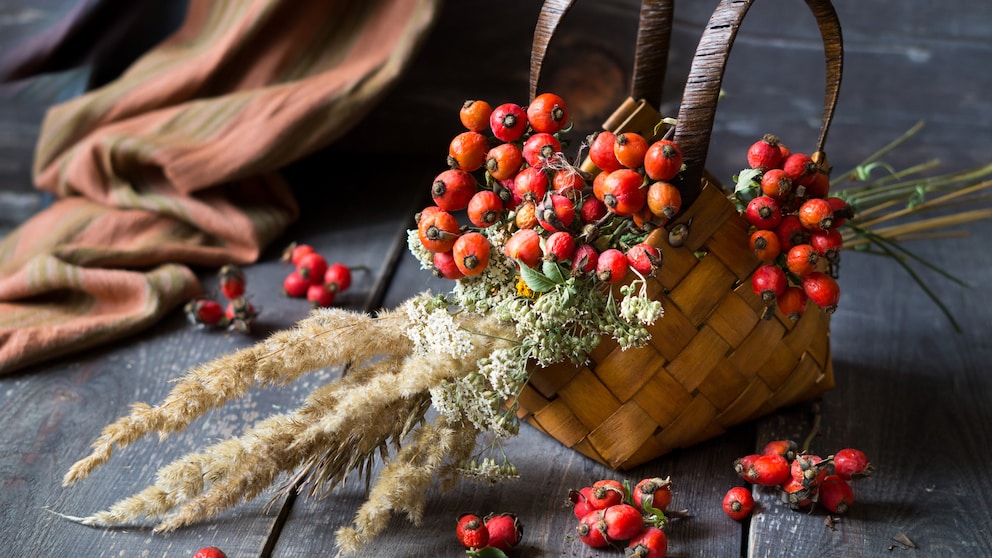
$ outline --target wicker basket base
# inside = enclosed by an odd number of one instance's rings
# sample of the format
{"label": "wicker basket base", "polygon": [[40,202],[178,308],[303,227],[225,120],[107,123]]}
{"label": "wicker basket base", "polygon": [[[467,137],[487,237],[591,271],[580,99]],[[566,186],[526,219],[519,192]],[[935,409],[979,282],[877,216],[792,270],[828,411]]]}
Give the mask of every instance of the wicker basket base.
{"label": "wicker basket base", "polygon": [[747,225],[719,187],[706,184],[698,198],[676,223],[691,221],[691,232],[684,246],[675,249],[663,241],[664,262],[658,275],[648,280],[650,294],[664,304],[665,314],[651,329],[652,339],[645,347],[624,351],[611,339],[603,339],[586,366],[562,364],[536,370],[518,400],[518,416],[561,443],[613,469],[628,469],[651,460],[676,448],[689,446],[723,433],[728,428],[823,393],[834,385],[829,346],[829,317],[812,304],[796,323],[778,311],[764,318],[765,306],[752,290],[749,276],[760,264],[748,247]]}

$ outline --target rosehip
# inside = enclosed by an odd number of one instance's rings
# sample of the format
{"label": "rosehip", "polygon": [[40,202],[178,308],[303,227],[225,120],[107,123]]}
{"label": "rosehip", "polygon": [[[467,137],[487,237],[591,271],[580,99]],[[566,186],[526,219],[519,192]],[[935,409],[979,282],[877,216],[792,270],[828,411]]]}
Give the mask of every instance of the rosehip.
{"label": "rosehip", "polygon": [[555,192],[570,198],[573,202],[577,202],[585,185],[585,181],[581,173],[570,167],[556,170],[552,178],[552,187]]}
{"label": "rosehip", "polygon": [[782,221],[783,215],[779,202],[773,198],[762,195],[754,198],[748,203],[745,214],[747,221],[753,226],[759,229],[775,229],[778,224]]}
{"label": "rosehip", "polygon": [[581,519],[591,512],[596,510],[590,502],[591,493],[593,489],[590,485],[577,490],[569,490],[569,499],[573,506],[573,512],[577,519]]}
{"label": "rosehip", "polygon": [[841,514],[846,514],[854,503],[854,494],[852,489],[848,482],[836,475],[829,475],[824,478],[819,487],[819,500],[827,510],[832,513]]}
{"label": "rosehip", "polygon": [[565,196],[558,194],[553,194],[543,199],[536,209],[538,221],[539,225],[547,231],[552,232],[569,228],[572,224],[576,214],[573,202]]}
{"label": "rosehip", "polygon": [[809,155],[802,153],[792,153],[782,161],[781,167],[787,177],[796,185],[806,186],[811,179],[813,174],[817,171],[817,167]]}
{"label": "rosehip", "polygon": [[835,310],[840,298],[840,291],[839,286],[836,281],[828,274],[821,272],[813,272],[802,279],[802,287],[807,296],[816,304],[830,314]]}
{"label": "rosehip", "polygon": [[601,201],[593,196],[585,200],[580,208],[580,216],[583,222],[588,223],[594,223],[605,217],[608,212],[606,205]]}
{"label": "rosehip", "polygon": [[749,454],[736,459],[733,464],[734,469],[738,476],[739,476],[743,479],[754,462],[762,454]]}
{"label": "rosehip", "polygon": [[624,555],[628,558],[666,558],[668,544],[667,541],[667,536],[661,528],[654,526],[649,526],[641,533],[633,538],[629,543]]}
{"label": "rosehip", "polygon": [[801,244],[807,241],[807,232],[800,221],[798,216],[792,214],[783,216],[778,226],[774,228],[775,232],[779,239],[780,250],[787,252],[792,247],[798,244]]}
{"label": "rosehip", "polygon": [[514,219],[514,221],[519,229],[532,229],[538,226],[537,211],[537,205],[532,201],[525,201],[516,208]]}
{"label": "rosehip", "polygon": [[649,146],[647,140],[641,135],[635,132],[625,132],[616,135],[614,143],[614,155],[620,164],[629,169],[636,169],[643,166],[646,152]]}
{"label": "rosehip", "polygon": [[456,135],[449,144],[449,153],[447,159],[449,167],[469,172],[474,171],[482,167],[486,160],[486,156],[489,149],[488,140],[480,132],[467,131]]}
{"label": "rosehip", "polygon": [[313,307],[318,308],[326,308],[332,306],[337,292],[331,289],[327,285],[321,284],[310,284],[307,290],[306,297]]}
{"label": "rosehip", "polygon": [[818,198],[812,198],[805,201],[800,207],[797,214],[803,226],[812,231],[816,231],[830,229],[833,225],[833,209],[826,200]]}
{"label": "rosehip", "polygon": [[808,298],[802,288],[794,286],[789,286],[783,293],[776,298],[776,304],[782,313],[794,322],[799,320],[805,312]]}
{"label": "rosehip", "polygon": [[467,276],[475,276],[483,272],[488,265],[491,251],[490,243],[485,236],[477,232],[468,232],[458,238],[453,245],[452,254],[456,265],[461,273]]}
{"label": "rosehip", "polygon": [[775,486],[780,485],[790,478],[790,465],[782,455],[772,454],[770,455],[761,455],[755,459],[753,461],[745,472],[742,478],[754,484],[765,486]]}
{"label": "rosehip", "polygon": [[784,272],[779,266],[772,264],[766,264],[759,267],[752,275],[752,286],[754,293],[758,295],[764,302],[771,303],[784,292],[788,285],[787,277]]}
{"label": "rosehip", "polygon": [[762,450],[762,454],[777,454],[783,456],[786,460],[790,462],[794,460],[798,450],[798,446],[795,441],[784,439],[782,440],[774,440],[767,443]]}
{"label": "rosehip", "polygon": [[836,228],[832,228],[825,231],[814,231],[810,236],[810,243],[816,250],[819,255],[831,262],[835,262],[839,256],[839,254],[843,247],[843,239],[841,234]]}
{"label": "rosehip", "polygon": [[562,149],[559,140],[552,135],[547,133],[537,133],[530,136],[524,143],[522,153],[524,159],[530,166],[539,166],[557,153]]}
{"label": "rosehip", "polygon": [[341,292],[347,290],[352,285],[352,276],[351,269],[347,266],[341,263],[336,262],[328,266],[324,276],[324,282],[329,288],[333,288],[337,292]]}
{"label": "rosehip", "polygon": [[525,110],[521,107],[513,103],[505,103],[494,108],[490,116],[490,128],[496,138],[505,142],[511,142],[515,141],[523,135],[526,130],[528,125]]}
{"label": "rosehip", "polygon": [[818,170],[811,175],[808,185],[806,183],[804,195],[809,198],[824,198],[828,195],[830,188],[830,184],[829,177],[823,172]]}
{"label": "rosehip", "polygon": [[827,468],[830,462],[825,462],[820,456],[808,454],[802,454],[797,456],[790,466],[790,476],[805,487],[815,487],[819,485],[822,480],[827,474]]}
{"label": "rosehip", "polygon": [[683,162],[681,150],[675,142],[668,140],[659,140],[651,144],[645,153],[644,162],[643,162],[645,173],[652,181],[670,181],[680,172]]}
{"label": "rosehip", "polygon": [[553,134],[562,130],[567,123],[568,113],[564,100],[558,95],[551,93],[542,93],[534,98],[526,109],[526,117],[531,127],[535,132]]}
{"label": "rosehip", "polygon": [[489,533],[482,518],[474,514],[463,514],[458,519],[456,526],[456,535],[461,545],[467,549],[477,549],[485,547],[488,543],[489,539]]}
{"label": "rosehip", "polygon": [[294,298],[300,298],[304,297],[310,284],[308,280],[303,277],[300,273],[294,270],[285,277],[283,283],[283,292],[286,296]]}
{"label": "rosehip", "polygon": [[581,275],[596,272],[599,254],[594,247],[588,244],[582,244],[576,248],[572,261],[572,275]]}
{"label": "rosehip", "polygon": [[854,216],[854,208],[846,202],[843,198],[835,197],[827,197],[826,200],[830,205],[833,211],[834,219],[833,225],[835,228],[840,226]]}
{"label": "rosehip", "polygon": [[599,255],[597,263],[597,278],[601,281],[609,284],[621,282],[625,279],[628,271],[628,265],[626,256],[621,251],[612,248],[604,251]]}
{"label": "rosehip", "polygon": [[506,513],[490,515],[485,518],[485,526],[489,534],[488,546],[507,552],[512,548],[518,545],[523,536],[523,529],[522,525],[514,514]]}
{"label": "rosehip", "polygon": [[786,265],[789,271],[800,277],[805,277],[816,270],[819,259],[819,255],[815,248],[810,244],[798,244],[790,249],[786,256]]}
{"label": "rosehip", "polygon": [[467,215],[471,223],[477,227],[484,228],[491,226],[497,222],[502,214],[503,210],[503,203],[497,194],[489,190],[481,190],[474,194],[469,203],[467,209]]}
{"label": "rosehip", "polygon": [[514,260],[518,260],[528,267],[535,267],[541,260],[542,253],[539,234],[534,229],[521,229],[514,233],[507,241],[504,246],[504,252],[506,256]]}
{"label": "rosehip", "polygon": [[192,558],[227,558],[227,555],[217,547],[205,547],[196,551]]}
{"label": "rosehip", "polygon": [[815,487],[809,487],[805,486],[794,478],[789,478],[782,486],[782,499],[787,502],[790,508],[798,510],[810,506],[816,493]]}
{"label": "rosehip", "polygon": [[769,263],[775,260],[780,253],[780,242],[777,235],[773,231],[762,229],[757,229],[750,235],[749,242],[750,247],[754,252],[758,259],[764,262]]}
{"label": "rosehip", "polygon": [[305,255],[315,251],[313,247],[307,244],[298,244],[293,242],[284,251],[281,259],[285,262],[289,262],[294,266],[298,265],[299,260]]}
{"label": "rosehip", "polygon": [[749,517],[754,507],[754,500],[751,491],[744,487],[732,487],[725,495],[722,502],[722,508],[727,515],[734,520],[741,521]]}
{"label": "rosehip", "polygon": [[651,184],[648,189],[646,202],[652,214],[662,219],[666,222],[676,216],[681,209],[682,200],[680,192],[677,187],[668,182],[660,181]]}
{"label": "rosehip", "polygon": [[536,167],[528,167],[518,172],[514,179],[514,190],[515,194],[528,201],[538,201],[544,198],[549,185],[548,175],[543,169]]}
{"label": "rosehip", "polygon": [[610,173],[603,182],[603,202],[611,212],[624,216],[629,216],[639,211],[645,205],[647,198],[646,189],[642,187],[644,182],[644,177],[636,171],[629,169],[620,169]]}
{"label": "rosehip", "polygon": [[845,448],[838,451],[834,454],[833,463],[835,474],[845,480],[849,480],[862,478],[870,476],[873,472],[873,468],[868,460],[866,455],[860,450],[852,448]]}
{"label": "rosehip", "polygon": [[603,548],[610,544],[606,536],[606,524],[603,518],[604,510],[594,510],[581,519],[576,529],[577,534],[580,540],[585,544],[593,548]]}
{"label": "rosehip", "polygon": [[570,233],[563,231],[553,232],[545,241],[544,252],[544,260],[557,263],[571,259],[575,251],[576,247],[575,239]]}
{"label": "rosehip", "polygon": [[633,246],[627,251],[626,256],[629,267],[635,270],[644,276],[651,276],[659,269],[662,263],[662,251],[656,247],[646,243],[640,243]]}
{"label": "rosehip", "polygon": [[648,512],[647,507],[651,507],[662,511],[666,511],[671,501],[671,482],[670,478],[653,477],[644,479],[638,482],[635,486],[632,492],[631,498],[635,506],[644,512]]}
{"label": "rosehip", "polygon": [[467,171],[455,169],[449,169],[439,174],[432,182],[431,195],[435,204],[445,211],[456,211],[465,209],[478,188],[475,178]]}
{"label": "rosehip", "polygon": [[247,333],[258,314],[258,312],[253,305],[244,298],[237,298],[229,302],[225,310],[225,316],[227,320],[229,329],[243,333]]}
{"label": "rosehip", "polygon": [[302,258],[296,270],[300,275],[312,285],[317,284],[322,284],[328,265],[326,259],[321,255],[317,253],[311,253]]}
{"label": "rosehip", "polygon": [[762,175],[761,182],[761,190],[764,195],[777,199],[783,199],[792,189],[792,182],[781,169],[772,169],[767,171]]}
{"label": "rosehip", "polygon": [[422,211],[418,224],[418,235],[423,247],[432,252],[445,252],[450,251],[459,234],[459,225],[456,219],[449,213],[439,208],[429,209]]}
{"label": "rosehip", "polygon": [[[218,273],[220,288],[225,297],[231,300],[244,296],[245,290],[245,278],[243,272],[239,267],[232,265],[225,265],[220,268]],[[304,259],[311,256],[308,254],[303,256]]]}
{"label": "rosehip", "polygon": [[750,146],[747,152],[747,160],[750,167],[755,168],[773,169],[779,167],[782,161],[782,153],[779,147],[780,143],[780,139],[776,136],[771,134],[765,134],[762,138]]}
{"label": "rosehip", "polygon": [[192,324],[200,326],[216,326],[223,325],[225,318],[225,314],[224,309],[219,302],[206,298],[195,298],[187,303],[184,307],[184,311],[188,319]]}
{"label": "rosehip", "polygon": [[606,534],[608,539],[614,541],[618,541],[629,540],[644,530],[644,522],[640,511],[636,508],[628,504],[619,504],[608,507],[604,510],[603,519],[606,524]]}
{"label": "rosehip", "polygon": [[520,169],[523,163],[523,156],[520,149],[516,144],[510,143],[503,143],[489,150],[486,157],[485,169],[495,180],[505,180],[513,177]]}
{"label": "rosehip", "polygon": [[602,171],[608,173],[624,167],[617,159],[614,152],[613,147],[616,140],[616,136],[613,132],[607,131],[601,131],[590,136],[589,141],[589,159]]}
{"label": "rosehip", "polygon": [[435,252],[433,255],[433,272],[438,277],[453,280],[457,280],[463,278],[464,274],[460,271],[455,263],[454,257],[451,251],[446,252]]}
{"label": "rosehip", "polygon": [[489,128],[489,122],[492,109],[488,102],[481,100],[466,100],[463,104],[459,112],[459,118],[464,127],[470,131],[481,132]]}

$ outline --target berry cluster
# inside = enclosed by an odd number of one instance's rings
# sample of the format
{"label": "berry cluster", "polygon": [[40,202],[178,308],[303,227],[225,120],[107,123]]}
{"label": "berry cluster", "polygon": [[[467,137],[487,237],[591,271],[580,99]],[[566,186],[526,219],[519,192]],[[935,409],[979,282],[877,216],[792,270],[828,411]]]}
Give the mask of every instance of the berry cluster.
{"label": "berry cluster", "polygon": [[[451,139],[447,161],[450,168],[438,174],[431,185],[433,204],[417,214],[417,232],[421,245],[432,254],[435,275],[454,280],[481,275],[493,255],[491,227],[511,233],[502,246],[504,254],[523,267],[536,268],[542,261],[563,267],[550,275],[591,276],[605,284],[623,282],[631,268],[643,276],[653,274],[661,264],[661,250],[642,242],[650,230],[666,223],[682,209],[679,191],[670,182],[682,168],[681,150],[668,139],[650,143],[640,134],[601,132],[588,138],[589,158],[601,170],[592,175],[572,166],[562,154],[562,136],[568,129],[568,112],[564,100],[552,93],[543,93],[525,107],[509,102],[493,108],[482,100],[466,101],[460,111],[460,120],[467,130]],[[464,211],[471,226],[462,226],[454,213]]]}
{"label": "berry cluster", "polygon": [[[874,469],[863,452],[854,448],[844,448],[825,458],[807,453],[797,453],[797,445],[792,440],[777,440],[767,443],[762,453],[743,456],[734,462],[734,469],[742,479],[755,485],[778,488],[782,499],[793,509],[807,509],[817,502],[832,514],[845,514],[854,503],[854,493],[849,482],[870,476]],[[724,511],[732,518],[740,520],[748,516],[753,508],[754,504],[750,491],[743,487],[736,487],[728,491],[723,503]]]}
{"label": "berry cluster", "polygon": [[505,553],[518,545],[523,537],[523,527],[516,516],[510,513],[490,514],[484,517],[471,513],[466,513],[459,517],[456,526],[456,535],[459,541],[466,550],[468,555],[473,558],[498,558],[505,557]]}
{"label": "berry cluster", "polygon": [[351,268],[341,263],[328,264],[328,260],[309,245],[292,243],[284,252],[282,260],[292,264],[295,268],[283,280],[283,291],[286,296],[297,298],[305,298],[315,307],[331,307],[337,294],[346,290],[351,286],[352,278]]}
{"label": "berry cluster", "polygon": [[764,264],[752,275],[752,288],[770,306],[776,304],[784,314],[797,321],[804,312],[809,299],[829,314],[835,310],[841,294],[835,278],[838,258],[843,242],[838,227],[853,215],[852,209],[843,198],[829,196],[830,184],[827,168],[804,153],[793,153],[775,136],[768,134],[750,146],[747,153],[749,167],[738,175],[734,197],[752,228],[749,241],[751,248]]}
{"label": "berry cluster", "polygon": [[610,479],[598,480],[590,486],[570,491],[569,498],[573,506],[573,513],[579,521],[576,531],[580,540],[590,547],[599,548],[626,543],[625,556],[643,558],[663,558],[667,552],[667,537],[663,529],[667,520],[665,514],[671,502],[671,478],[644,478],[631,489],[629,484]]}
{"label": "berry cluster", "polygon": [[225,265],[218,272],[219,285],[223,295],[228,301],[226,308],[222,307],[220,301],[207,297],[198,297],[188,302],[184,307],[184,311],[189,321],[200,327],[225,327],[231,330],[247,333],[258,314],[257,309],[245,298],[246,288],[246,283],[243,271],[235,265]]}

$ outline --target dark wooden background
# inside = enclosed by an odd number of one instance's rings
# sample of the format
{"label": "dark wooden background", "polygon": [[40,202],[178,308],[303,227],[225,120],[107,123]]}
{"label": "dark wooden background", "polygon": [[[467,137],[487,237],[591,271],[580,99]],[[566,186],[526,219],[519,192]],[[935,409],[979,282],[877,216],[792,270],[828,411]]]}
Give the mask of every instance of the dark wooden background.
{"label": "dark wooden background", "polygon": [[[143,527],[100,531],[75,525],[47,511],[79,515],[95,511],[146,486],[161,465],[269,415],[290,408],[314,386],[338,373],[329,369],[286,389],[261,391],[204,419],[162,445],[146,440],[122,452],[90,479],[71,489],[61,489],[60,478],[102,428],[135,401],[157,402],[185,369],[255,341],[305,316],[306,304],[281,297],[278,286],[286,270],[277,260],[282,246],[293,240],[309,242],[332,258],[375,270],[339,303],[355,310],[391,307],[425,288],[446,289],[403,254],[404,230],[443,161],[447,141],[459,129],[454,114],[464,98],[525,102],[529,41],[538,1],[449,0],[433,34],[408,74],[364,123],[335,146],[288,169],[303,203],[304,215],[246,274],[262,316],[251,337],[190,329],[179,312],[129,340],[0,378],[0,556],[189,556],[202,545],[217,545],[233,557],[333,555],[333,532],[348,522],[364,496],[360,486],[343,487],[324,500],[280,499],[267,508],[265,496],[201,525],[162,537]],[[918,287],[892,262],[864,254],[845,254],[841,280],[843,299],[831,325],[837,388],[822,398],[822,431],[812,448],[827,453],[846,445],[863,448],[879,468],[875,478],[856,484],[857,506],[831,531],[820,514],[792,513],[759,489],[760,512],[747,524],[734,523],[719,512],[719,498],[736,482],[729,463],[775,437],[803,437],[812,426],[810,405],[787,409],[624,474],[611,472],[525,427],[507,450],[523,472],[519,482],[491,487],[466,483],[433,498],[421,528],[412,528],[401,518],[365,555],[459,555],[453,520],[462,511],[513,511],[525,523],[526,540],[515,556],[620,556],[618,551],[592,551],[573,538],[573,516],[562,506],[567,490],[603,477],[671,475],[676,483],[674,506],[689,508],[695,517],[670,526],[670,557],[813,556],[992,556],[989,464],[992,460],[992,340],[992,256],[987,244],[992,224],[981,223],[964,239],[915,243],[916,252],[967,280],[971,288],[959,288],[928,272],[924,274],[965,328],[958,335]],[[924,133],[888,160],[902,167],[938,156],[949,171],[992,161],[992,73],[992,5],[982,0],[836,0],[846,39],[847,65],[838,111],[827,148],[836,169],[845,170],[919,120],[928,121]],[[798,0],[758,1],[741,30],[724,87],[708,168],[725,180],[741,166],[745,147],[764,132],[776,132],[794,146],[812,145],[821,108],[822,65],[815,25]],[[638,3],[633,0],[578,1],[555,40],[542,84],[574,101],[578,129],[593,129],[626,93]],[[110,71],[99,64],[3,86],[0,96],[0,235],[46,203],[30,186],[30,157],[44,107],[82,91]],[[715,1],[680,1],[663,110],[674,114],[694,43]],[[0,50],[46,27],[71,1],[0,0]],[[894,540],[902,534],[919,547],[907,550]],[[216,287],[211,270],[200,270],[208,288]],[[370,203],[369,187],[389,192]]]}

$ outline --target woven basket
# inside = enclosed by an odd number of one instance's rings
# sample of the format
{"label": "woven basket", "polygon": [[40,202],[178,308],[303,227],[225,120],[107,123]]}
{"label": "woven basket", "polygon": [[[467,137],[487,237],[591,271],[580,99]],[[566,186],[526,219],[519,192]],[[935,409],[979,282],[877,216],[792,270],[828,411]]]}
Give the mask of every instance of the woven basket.
{"label": "woven basket", "polygon": [[[665,314],[651,329],[651,342],[643,348],[623,350],[611,339],[604,337],[586,366],[563,364],[537,369],[518,399],[518,416],[561,443],[614,469],[627,469],[651,460],[677,448],[692,445],[721,434],[731,427],[823,393],[834,385],[829,344],[829,316],[812,304],[796,323],[777,310],[771,313],[751,289],[750,275],[761,264],[748,247],[748,225],[720,187],[705,177],[704,166],[722,76],[737,29],[753,0],[722,0],[703,33],[684,91],[674,139],[681,146],[686,166],[680,184],[685,210],[668,228],[687,223],[690,231],[684,246],[669,246],[667,229],[656,230],[647,240],[663,249],[664,262],[657,276],[648,280],[649,293],[664,304]],[[632,96],[604,126],[615,131],[650,130],[660,118],[637,93],[647,89],[660,95],[660,89],[638,85],[638,66],[645,66],[640,43],[649,43],[667,56],[668,33],[656,26],[670,25],[671,2],[645,1],[642,17]],[[820,158],[839,89],[842,54],[839,24],[830,0],[806,0],[820,25],[827,61],[826,103],[817,154]],[[649,83],[661,82],[656,63]],[[532,94],[536,80],[532,63]]]}

